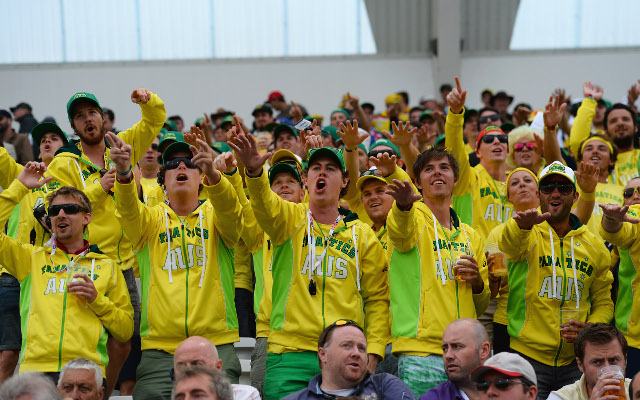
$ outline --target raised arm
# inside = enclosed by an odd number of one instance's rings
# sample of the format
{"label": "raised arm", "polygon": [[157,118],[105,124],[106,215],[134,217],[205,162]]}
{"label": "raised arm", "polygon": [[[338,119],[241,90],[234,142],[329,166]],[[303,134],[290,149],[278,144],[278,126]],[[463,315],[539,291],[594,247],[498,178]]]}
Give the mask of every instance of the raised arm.
{"label": "raised arm", "polygon": [[601,237],[605,240],[623,249],[628,249],[640,235],[640,226],[637,224],[640,222],[639,215],[640,208],[635,206],[630,209],[629,206],[622,206],[615,204],[600,204],[603,214],[601,226],[599,230]]}
{"label": "raised arm", "polygon": [[347,100],[353,109],[353,113],[356,119],[359,123],[361,128],[368,132],[370,132],[372,128],[370,123],[367,118],[359,102],[359,98],[357,96],[353,96],[349,93],[347,93],[348,97]]}
{"label": "raised arm", "polygon": [[400,122],[396,123],[391,121],[392,132],[382,131],[383,135],[399,148],[401,154],[400,155],[403,159],[409,170],[409,174],[412,175],[412,167],[419,153],[418,149],[412,144],[412,137],[417,133],[417,128],[411,129],[410,122]]}
{"label": "raised arm", "polygon": [[556,133],[563,116],[566,108],[566,104],[560,104],[560,99],[558,95],[554,96],[556,97],[550,96],[549,101],[545,107],[545,110],[543,114],[544,124],[544,143],[543,145],[545,161],[548,165],[555,161],[558,161],[564,164]]}
{"label": "raised arm", "polygon": [[345,123],[340,125],[340,130],[337,132],[342,139],[344,146],[345,154],[344,152],[345,165],[349,175],[349,182],[351,182],[348,188],[345,198],[348,202],[353,199],[359,196],[359,192],[355,184],[359,177],[359,161],[357,153],[357,146],[363,142],[369,135],[360,134],[358,130],[359,128],[358,121],[354,120],[352,125],[351,121],[345,121]]}
{"label": "raised arm", "polygon": [[4,147],[0,147],[0,188],[6,189],[18,176],[22,170],[23,166],[19,164],[9,155],[7,151]]}
{"label": "raised arm", "polygon": [[597,185],[600,170],[592,164],[581,161],[578,169],[575,174],[578,185],[580,189],[580,194],[575,209],[571,211],[579,218],[582,223],[586,225],[591,217],[595,206],[595,192]]}
{"label": "raised arm", "polygon": [[464,106],[466,99],[466,90],[462,90],[459,78],[455,76],[456,86],[447,96],[447,100],[449,107],[449,113],[447,114],[445,126],[445,146],[454,156],[459,165],[459,177],[453,191],[453,195],[459,197],[469,193],[471,187],[474,183],[475,175],[472,170],[469,161],[469,157],[465,149],[463,137],[464,111]]}
{"label": "raised arm", "polygon": [[596,112],[597,101],[601,99],[603,94],[603,90],[600,86],[594,85],[590,82],[585,82],[583,85],[583,92],[585,96],[574,120],[570,135],[570,148],[575,158],[579,153],[579,147],[582,142],[589,137],[591,130],[591,124]]}

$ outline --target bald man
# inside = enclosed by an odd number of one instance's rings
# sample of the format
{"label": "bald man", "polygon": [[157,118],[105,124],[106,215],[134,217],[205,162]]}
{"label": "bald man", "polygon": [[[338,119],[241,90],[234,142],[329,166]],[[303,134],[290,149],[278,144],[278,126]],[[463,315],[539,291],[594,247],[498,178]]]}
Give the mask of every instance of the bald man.
{"label": "bald man", "polygon": [[629,386],[628,400],[640,400],[640,372],[633,377]]}
{"label": "bald man", "polygon": [[466,398],[461,392],[470,400],[475,400],[481,398],[481,393],[477,391],[470,377],[471,372],[482,365],[490,356],[491,347],[487,332],[482,324],[476,319],[465,318],[452,321],[444,331],[442,344],[444,367],[449,380],[428,391],[421,396],[419,400],[441,400]]}
{"label": "bald man", "polygon": [[[218,357],[218,352],[215,345],[209,340],[200,336],[192,336],[180,343],[175,352],[174,357],[174,370],[176,375],[181,371],[194,366],[205,366],[213,369],[222,370],[223,361]],[[234,384],[232,386],[234,396],[234,400],[261,400],[259,393],[254,387],[248,385]]]}

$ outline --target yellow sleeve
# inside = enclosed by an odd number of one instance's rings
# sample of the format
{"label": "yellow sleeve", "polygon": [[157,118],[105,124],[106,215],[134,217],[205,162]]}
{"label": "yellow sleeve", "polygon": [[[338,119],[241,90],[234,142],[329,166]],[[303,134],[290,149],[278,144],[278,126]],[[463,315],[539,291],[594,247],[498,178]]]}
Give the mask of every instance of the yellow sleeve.
{"label": "yellow sleeve", "polygon": [[478,294],[472,294],[476,310],[476,315],[479,316],[485,312],[489,304],[491,293],[489,285],[487,263],[485,253],[485,240],[475,231],[471,239],[474,253],[479,269],[480,275],[482,278],[484,285],[483,291]]}
{"label": "yellow sleeve", "polygon": [[23,166],[19,164],[9,155],[7,151],[4,147],[0,147],[0,171],[3,171],[0,174],[0,188],[7,189],[11,184],[18,176],[22,170]]}
{"label": "yellow sleeve", "polygon": [[387,259],[382,246],[371,229],[365,229],[361,226],[357,226],[356,231],[360,230],[359,235],[363,235],[367,241],[359,245],[358,249],[361,255],[361,292],[364,304],[365,320],[364,328],[368,343],[368,353],[376,354],[384,358],[385,349],[390,337],[389,314],[390,309]]}
{"label": "yellow sleeve", "polygon": [[571,152],[576,159],[579,153],[579,147],[582,142],[590,136],[592,121],[595,115],[597,103],[596,100],[589,98],[585,98],[578,110],[571,129],[569,140]]}
{"label": "yellow sleeve", "polygon": [[388,231],[390,241],[396,250],[404,253],[409,251],[416,245],[419,236],[417,219],[420,214],[415,211],[416,208],[415,203],[409,211],[402,211],[398,209],[395,200],[387,218],[387,233]]}
{"label": "yellow sleeve", "polygon": [[255,254],[262,246],[262,240],[264,236],[264,232],[258,224],[248,199],[245,193],[240,173],[236,169],[231,175],[222,174],[232,185],[237,195],[242,208],[242,212],[244,221],[243,232],[242,230],[241,238],[245,245],[249,250],[251,254]]}
{"label": "yellow sleeve", "polygon": [[132,157],[131,159],[132,165],[135,165],[142,157],[154,140],[160,131],[166,119],[166,113],[164,104],[157,94],[151,93],[150,99],[146,104],[138,103],[141,109],[141,120],[130,128],[117,135],[126,143],[132,146]]}
{"label": "yellow sleeve", "polygon": [[[21,244],[15,239],[11,238],[4,233],[4,230],[0,230],[0,265],[4,266],[6,271],[20,281],[26,278],[31,273],[31,263],[29,262],[34,251],[34,247],[29,244]],[[9,187],[0,194],[0,226],[4,226],[12,213],[14,208],[29,191],[20,181],[15,180]]]}
{"label": "yellow sleeve", "polygon": [[108,290],[106,295],[99,292],[95,301],[89,304],[89,308],[98,316],[104,326],[113,336],[118,341],[124,342],[130,339],[133,333],[134,328],[133,315],[133,309],[124,277],[120,269],[112,264],[112,270],[114,281],[113,287]]}
{"label": "yellow sleeve", "polygon": [[85,181],[84,184],[81,178],[81,171],[77,168],[81,162],[71,162],[75,158],[68,156],[59,156],[54,158],[48,167],[45,176],[51,176],[52,178],[48,184],[48,190],[53,191],[65,186],[71,186],[83,191],[87,196],[92,204],[94,204],[102,200],[105,196],[109,196],[104,190],[99,182],[92,183]]}
{"label": "yellow sleeve", "polygon": [[394,179],[396,179],[402,182],[407,181],[411,182],[411,185],[413,189],[416,194],[420,194],[420,193],[417,188],[413,183],[408,173],[401,168],[397,166],[396,165],[395,171],[390,175],[386,177],[383,177],[387,183],[388,184],[392,184]]}
{"label": "yellow sleeve", "polygon": [[226,179],[221,178],[217,184],[209,186],[204,185],[204,191],[213,206],[214,212],[214,224],[227,248],[234,248],[240,239],[243,227],[243,218],[242,209],[237,195],[230,182]]}
{"label": "yellow sleeve", "polygon": [[595,247],[600,248],[597,252],[599,256],[597,267],[597,275],[593,281],[590,288],[589,295],[591,306],[590,314],[587,323],[598,323],[596,322],[609,323],[613,319],[614,313],[614,305],[611,296],[611,292],[613,277],[609,267],[611,264],[611,257],[609,252],[602,243],[594,243]]}
{"label": "yellow sleeve", "polygon": [[515,262],[519,261],[525,258],[527,253],[530,235],[532,234],[532,230],[522,230],[514,219],[512,218],[505,222],[503,234],[498,239],[498,247],[505,254],[508,261]]}
{"label": "yellow sleeve", "polygon": [[[599,224],[599,233],[602,239],[622,249],[629,249],[640,235],[640,224],[632,224],[627,222],[623,222],[621,229],[613,233],[608,232],[603,229],[602,224]],[[640,218],[640,206],[632,206],[627,212],[628,215],[633,218]]]}
{"label": "yellow sleeve", "polygon": [[259,224],[272,241],[273,245],[279,245],[291,237],[294,231],[305,219],[304,206],[283,200],[272,191],[269,185],[267,174],[263,168],[263,173],[257,177],[247,177],[246,180],[250,196],[251,205],[256,218]]}
{"label": "yellow sleeve", "polygon": [[157,222],[154,225],[153,221],[159,221],[162,217],[160,207],[150,208],[138,200],[135,181],[125,184],[116,181],[114,185],[114,189],[116,204],[116,217],[121,225],[126,235],[133,244],[134,250],[141,250],[150,240],[157,227]]}
{"label": "yellow sleeve", "polygon": [[447,115],[445,125],[445,147],[453,154],[459,165],[459,171],[458,180],[453,191],[453,196],[459,197],[467,194],[475,183],[476,179],[476,175],[469,162],[469,157],[466,151],[463,136],[464,112],[464,108],[460,114],[455,114],[450,111]]}
{"label": "yellow sleeve", "polygon": [[251,268],[251,260],[252,256],[246,244],[241,240],[240,240],[234,251],[234,263],[235,271],[234,278],[235,288],[245,289],[253,292],[253,278]]}

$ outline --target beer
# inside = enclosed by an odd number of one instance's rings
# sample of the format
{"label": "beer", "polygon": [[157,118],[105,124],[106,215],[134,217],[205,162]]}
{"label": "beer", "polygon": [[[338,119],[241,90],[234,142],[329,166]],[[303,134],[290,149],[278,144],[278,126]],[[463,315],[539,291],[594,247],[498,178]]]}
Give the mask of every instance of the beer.
{"label": "beer", "polygon": [[463,265],[459,265],[459,261],[469,261],[461,257],[464,255],[470,255],[464,251],[451,251],[452,256],[453,268],[454,278],[459,281],[464,282],[462,278],[467,277],[473,277],[472,273],[466,272],[460,272],[458,268],[463,268],[467,267]]}
{"label": "beer", "polygon": [[[559,309],[560,315],[560,325],[568,323],[573,320],[578,321],[580,320],[579,315],[579,310],[574,307],[562,307]],[[565,332],[563,329],[565,328],[560,328],[560,335],[561,339],[566,338],[562,335],[566,335],[567,337],[574,338],[577,336],[577,332],[569,331]]]}
{"label": "beer", "polygon": [[614,396],[618,396],[618,400],[626,400],[625,382],[624,375],[622,368],[616,365],[608,365],[599,370],[597,374],[598,379],[607,374],[612,375],[609,379],[615,379],[619,381],[619,390],[611,390],[606,392],[605,396],[613,395]]}
{"label": "beer", "polygon": [[613,391],[607,391],[604,396],[612,395],[616,395],[618,396],[618,400],[626,400],[626,393],[624,385],[624,378],[620,379],[619,378],[620,384],[620,389]]}
{"label": "beer", "polygon": [[506,255],[500,251],[492,252],[489,249],[489,259],[491,262],[490,267],[490,271],[494,276],[499,277],[505,277],[508,275],[507,268],[507,264]]}

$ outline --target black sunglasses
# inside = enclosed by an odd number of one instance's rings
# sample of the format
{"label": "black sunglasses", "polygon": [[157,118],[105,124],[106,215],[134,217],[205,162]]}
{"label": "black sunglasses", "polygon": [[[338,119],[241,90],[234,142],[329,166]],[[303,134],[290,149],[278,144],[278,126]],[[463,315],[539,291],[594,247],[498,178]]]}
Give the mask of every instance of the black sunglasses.
{"label": "black sunglasses", "polygon": [[379,177],[381,175],[376,174],[376,169],[370,169],[360,174],[360,177],[367,176],[377,176]]}
{"label": "black sunglasses", "polygon": [[493,122],[501,120],[500,119],[500,115],[498,114],[494,114],[490,115],[481,117],[478,118],[478,122],[479,124],[483,124],[489,122],[489,121]]}
{"label": "black sunglasses", "polygon": [[553,193],[556,187],[561,195],[566,196],[572,194],[574,190],[574,186],[570,183],[554,182],[543,182],[539,188],[540,192],[546,195]]}
{"label": "black sunglasses", "polygon": [[188,169],[193,169],[197,168],[197,166],[190,158],[182,157],[178,157],[173,159],[166,161],[164,165],[166,170],[177,169],[182,161]]}
{"label": "black sunglasses", "polygon": [[81,211],[84,212],[88,212],[88,210],[82,206],[77,204],[69,203],[70,204],[65,204],[53,205],[49,206],[47,213],[49,217],[53,217],[58,216],[62,209],[67,215],[71,215],[76,214]]}
{"label": "black sunglasses", "polygon": [[483,144],[484,143],[489,144],[493,143],[494,139],[497,138],[499,142],[504,144],[509,142],[508,141],[508,136],[506,135],[500,134],[496,135],[492,134],[487,134],[482,137]]}
{"label": "black sunglasses", "polygon": [[634,193],[634,191],[637,191],[640,196],[640,187],[630,187],[632,188],[625,189],[623,193],[623,197],[626,199],[628,199],[632,197]]}
{"label": "black sunglasses", "polygon": [[156,143],[152,143],[151,146],[152,150],[157,151],[158,149],[158,144]]}
{"label": "black sunglasses", "polygon": [[395,150],[391,149],[381,149],[375,150],[376,149],[372,150],[368,153],[368,157],[373,157],[377,158],[378,154],[387,154],[390,156],[394,155],[397,156]]}
{"label": "black sunglasses", "polygon": [[517,379],[502,378],[498,378],[492,381],[480,381],[476,383],[476,389],[481,392],[485,392],[489,389],[492,383],[498,390],[504,391],[512,384],[520,384],[525,385],[525,383]]}

